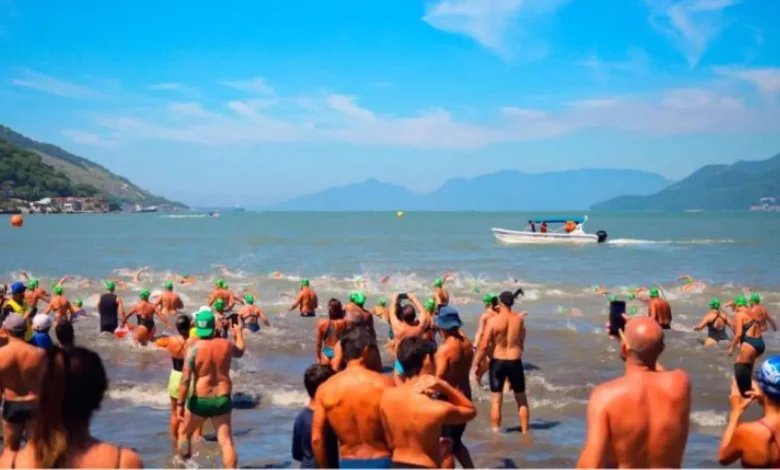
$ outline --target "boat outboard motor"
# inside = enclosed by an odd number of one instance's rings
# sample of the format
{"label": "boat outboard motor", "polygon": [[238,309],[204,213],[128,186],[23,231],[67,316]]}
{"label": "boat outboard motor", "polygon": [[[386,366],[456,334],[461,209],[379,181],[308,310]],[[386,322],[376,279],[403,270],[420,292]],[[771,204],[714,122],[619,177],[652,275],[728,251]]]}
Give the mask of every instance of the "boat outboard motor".
{"label": "boat outboard motor", "polygon": [[596,234],[598,243],[602,243],[606,241],[608,237],[608,236],[607,232],[603,230],[600,230],[596,232]]}

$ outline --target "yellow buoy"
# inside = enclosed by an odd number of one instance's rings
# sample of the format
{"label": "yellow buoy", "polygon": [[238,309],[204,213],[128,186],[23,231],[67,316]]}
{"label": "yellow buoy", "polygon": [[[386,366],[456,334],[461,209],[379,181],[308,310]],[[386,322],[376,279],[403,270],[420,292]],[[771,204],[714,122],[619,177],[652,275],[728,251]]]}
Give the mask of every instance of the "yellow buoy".
{"label": "yellow buoy", "polygon": [[404,216],[404,212],[402,211],[397,211],[397,217],[402,217]]}

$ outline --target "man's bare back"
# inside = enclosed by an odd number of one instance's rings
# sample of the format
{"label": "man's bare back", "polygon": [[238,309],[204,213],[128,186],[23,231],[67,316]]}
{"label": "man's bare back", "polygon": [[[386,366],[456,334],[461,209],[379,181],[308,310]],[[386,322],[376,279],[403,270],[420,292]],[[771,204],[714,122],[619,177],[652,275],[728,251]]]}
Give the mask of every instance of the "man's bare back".
{"label": "man's bare back", "polygon": [[297,307],[302,315],[310,315],[316,313],[318,306],[318,298],[316,292],[307,286],[301,288],[293,308]]}
{"label": "man's bare back", "polygon": [[660,298],[652,298],[649,303],[649,316],[655,319],[662,328],[669,329],[672,321],[672,313],[670,304],[666,299]]}
{"label": "man's bare back", "polygon": [[511,311],[498,313],[487,321],[487,331],[481,340],[481,343],[487,341],[486,348],[488,344],[493,344],[493,359],[510,360],[522,359],[526,331],[524,325],[525,313],[518,314]]}
{"label": "man's bare back", "polygon": [[177,293],[169,291],[164,291],[161,295],[155,304],[161,311],[165,316],[174,314],[184,308],[183,303],[180,297]]}
{"label": "man's bare back", "polygon": [[70,320],[75,312],[69,300],[63,296],[59,295],[54,295],[49,304],[43,313],[46,314],[53,312],[57,320]]}
{"label": "man's bare back", "polygon": [[44,371],[43,361],[45,356],[45,350],[26,343],[20,340],[16,341],[11,340],[7,345],[0,348],[0,385],[3,391],[3,400],[14,401],[22,401],[37,400],[39,395]]}
{"label": "man's bare back", "polygon": [[469,375],[475,355],[472,343],[465,335],[460,339],[454,337],[449,337],[440,344],[436,353],[436,376],[442,379],[455,387],[468,396],[470,396],[471,391]]}
{"label": "man's bare back", "polygon": [[191,363],[195,382],[194,394],[199,397],[214,397],[232,394],[232,383],[229,373],[232,360],[233,343],[227,339],[219,338],[213,338],[208,340],[198,340],[190,346],[188,355],[195,360]]}

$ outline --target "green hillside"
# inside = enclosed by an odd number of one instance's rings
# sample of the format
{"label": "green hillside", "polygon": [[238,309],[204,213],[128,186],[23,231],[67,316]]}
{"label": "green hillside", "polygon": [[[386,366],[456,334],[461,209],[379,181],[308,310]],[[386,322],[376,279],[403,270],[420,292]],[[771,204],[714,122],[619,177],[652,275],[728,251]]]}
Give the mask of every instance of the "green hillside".
{"label": "green hillside", "polygon": [[0,139],[0,200],[17,199],[32,201],[48,197],[66,197],[70,196],[83,197],[90,197],[101,193],[98,189],[90,185],[74,184],[66,175],[50,165],[45,164],[40,155]]}
{"label": "green hillside", "polygon": [[696,209],[701,210],[747,210],[765,196],[780,198],[780,153],[774,157],[764,161],[738,162],[732,165],[712,165],[701,168],[685,179],[655,194],[648,196],[623,196],[594,205],[592,210],[609,211],[680,211]]}
{"label": "green hillside", "polygon": [[33,152],[41,158],[43,163],[66,175],[68,179],[76,185],[90,185],[95,187],[111,201],[120,204],[160,205],[168,204],[181,208],[187,208],[184,204],[170,201],[140,188],[125,178],[117,175],[100,165],[78,156],[72,154],[54,145],[35,141],[4,126],[0,125],[0,139]]}

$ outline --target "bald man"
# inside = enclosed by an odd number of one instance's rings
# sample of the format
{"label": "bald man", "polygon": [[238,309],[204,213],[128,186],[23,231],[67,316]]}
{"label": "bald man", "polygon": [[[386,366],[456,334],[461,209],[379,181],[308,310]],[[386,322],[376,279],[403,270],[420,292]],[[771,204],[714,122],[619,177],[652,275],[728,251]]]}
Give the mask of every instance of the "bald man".
{"label": "bald man", "polygon": [[664,348],[664,335],[660,325],[652,318],[630,318],[621,337],[620,355],[625,363],[625,375],[598,386],[592,391],[587,412],[587,435],[577,468],[677,468],[681,466],[689,431],[689,420],[691,397],[691,387],[688,375],[682,370],[665,371],[658,366],[658,359]]}

